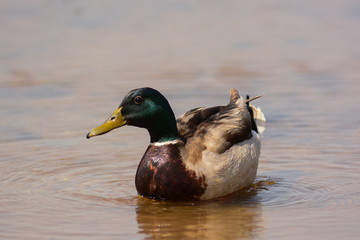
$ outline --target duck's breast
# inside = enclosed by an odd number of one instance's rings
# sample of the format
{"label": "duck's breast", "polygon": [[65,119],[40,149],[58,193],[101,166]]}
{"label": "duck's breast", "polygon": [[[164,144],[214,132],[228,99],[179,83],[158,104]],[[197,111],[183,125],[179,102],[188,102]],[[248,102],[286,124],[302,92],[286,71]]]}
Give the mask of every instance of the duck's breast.
{"label": "duck's breast", "polygon": [[180,200],[199,199],[201,195],[205,192],[206,187],[204,175],[196,175],[194,171],[186,169],[180,153],[180,149],[184,144],[180,141],[173,141],[170,142],[150,144],[147,149],[138,167],[135,182],[138,193],[143,196],[157,199]]}

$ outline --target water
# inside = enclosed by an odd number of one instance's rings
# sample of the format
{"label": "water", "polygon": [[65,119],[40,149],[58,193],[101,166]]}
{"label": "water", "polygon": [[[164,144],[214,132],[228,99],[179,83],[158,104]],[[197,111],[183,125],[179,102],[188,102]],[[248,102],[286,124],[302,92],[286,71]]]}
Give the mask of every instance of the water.
{"label": "water", "polygon": [[[236,1],[223,2],[157,1],[151,3],[126,1],[58,1],[46,2],[33,0],[24,2],[4,1],[0,4],[0,100],[0,239],[275,239],[356,239],[359,234],[360,187],[359,156],[360,114],[358,110],[360,78],[360,4],[356,1],[310,1],[294,2],[274,0],[264,3]],[[137,196],[134,180],[137,165],[150,139],[145,130],[127,127],[90,140],[85,139],[86,132],[106,119],[129,90],[143,86],[151,86],[161,91],[169,100],[177,116],[194,107],[226,104],[231,86],[237,88],[241,94],[265,95],[254,103],[261,106],[268,120],[267,129],[264,135],[258,175],[254,185],[234,195],[210,201],[177,203],[149,200]]]}

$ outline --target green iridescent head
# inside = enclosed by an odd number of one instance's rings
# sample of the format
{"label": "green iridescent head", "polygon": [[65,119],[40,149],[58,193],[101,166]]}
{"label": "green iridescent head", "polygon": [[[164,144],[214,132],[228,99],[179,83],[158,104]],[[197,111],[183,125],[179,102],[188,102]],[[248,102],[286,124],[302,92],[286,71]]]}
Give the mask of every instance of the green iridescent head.
{"label": "green iridescent head", "polygon": [[161,93],[154,89],[150,88],[139,88],[131,91],[126,95],[120,105],[108,119],[103,124],[96,128],[95,128],[88,133],[87,138],[99,135],[104,134],[116,128],[126,125],[130,125],[148,129],[151,138],[151,142],[161,142],[179,139],[178,131],[176,125],[176,120],[173,112],[166,98]]}

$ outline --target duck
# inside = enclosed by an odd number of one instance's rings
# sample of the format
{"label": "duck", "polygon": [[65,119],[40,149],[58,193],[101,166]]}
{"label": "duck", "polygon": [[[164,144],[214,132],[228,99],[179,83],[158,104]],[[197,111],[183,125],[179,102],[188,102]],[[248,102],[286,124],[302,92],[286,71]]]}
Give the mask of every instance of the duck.
{"label": "duck", "polygon": [[173,111],[167,99],[158,90],[148,87],[131,90],[123,99],[119,106],[104,123],[93,129],[86,135],[87,139],[104,134],[112,130],[127,125],[148,129],[150,137],[150,143],[139,163],[135,177],[135,184],[138,194],[143,197],[160,200],[209,200],[229,195],[252,184],[256,177],[258,167],[261,145],[262,134],[265,129],[265,116],[259,107],[255,107],[249,103],[260,97],[246,98],[241,97],[236,89],[232,88],[230,92],[230,102],[226,105],[194,108],[176,119]]}

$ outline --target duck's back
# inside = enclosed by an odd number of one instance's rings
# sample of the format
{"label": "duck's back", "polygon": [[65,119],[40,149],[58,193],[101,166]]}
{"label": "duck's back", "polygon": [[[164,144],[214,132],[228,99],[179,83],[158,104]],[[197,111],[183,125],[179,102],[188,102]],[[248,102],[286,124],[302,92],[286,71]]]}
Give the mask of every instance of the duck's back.
{"label": "duck's back", "polygon": [[[199,108],[193,109],[185,113],[181,118],[177,119],[177,125],[179,133],[187,144],[186,145],[190,152],[192,147],[196,148],[204,149],[217,153],[223,153],[234,145],[251,138],[252,136],[252,129],[256,130],[256,125],[252,126],[252,117],[245,101],[240,97],[235,89],[232,89],[231,92],[229,105],[224,106],[220,106],[204,108]],[[199,153],[198,149],[195,151]]]}
{"label": "duck's back", "polygon": [[229,104],[225,106],[221,106],[206,108],[199,108],[191,110],[177,120],[177,124],[180,134],[186,143],[185,147],[182,152],[184,163],[188,169],[195,171],[199,175],[205,175],[207,187],[205,192],[201,199],[208,199],[226,195],[251,184],[255,180],[258,164],[258,160],[260,155],[261,137],[256,123],[260,123],[262,132],[264,129],[265,118],[260,109],[250,106],[245,100],[240,97],[235,89],[232,89]]}

